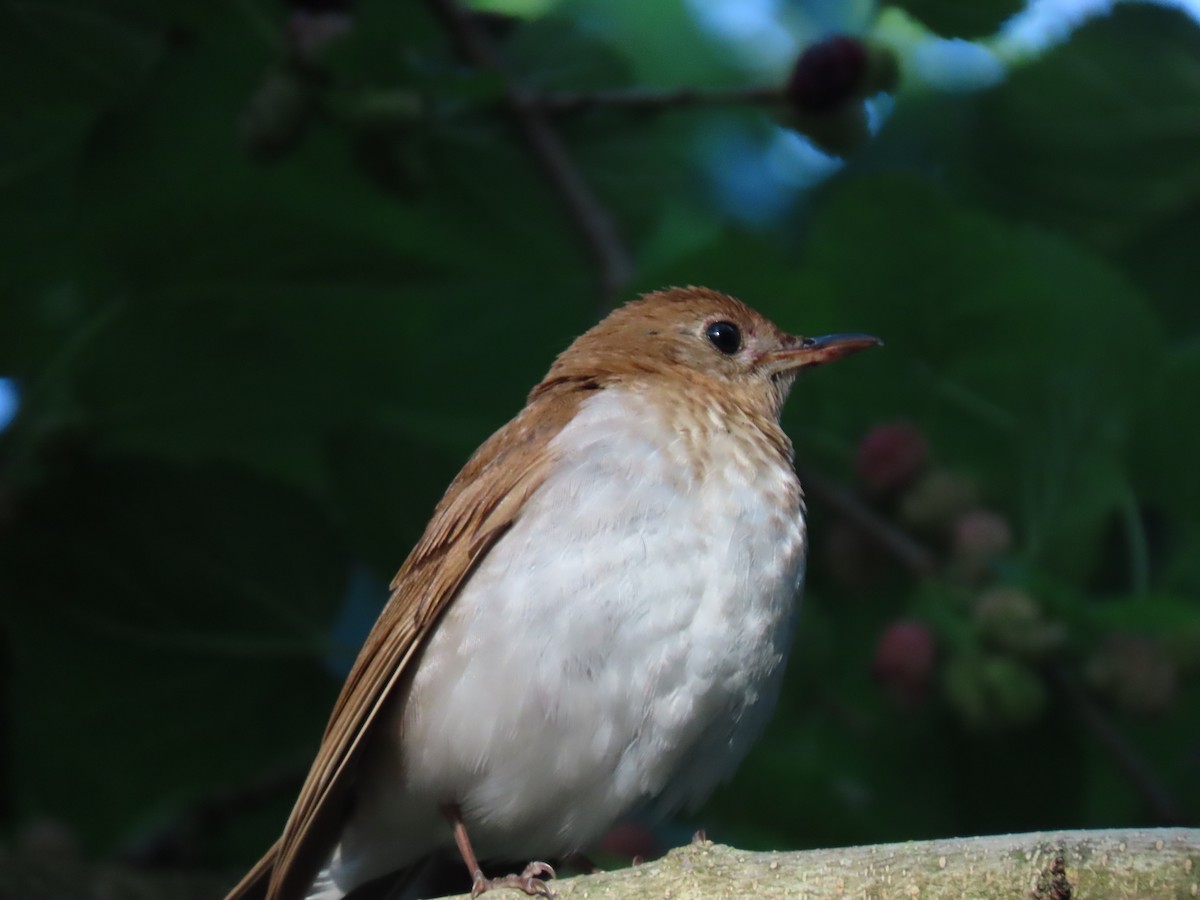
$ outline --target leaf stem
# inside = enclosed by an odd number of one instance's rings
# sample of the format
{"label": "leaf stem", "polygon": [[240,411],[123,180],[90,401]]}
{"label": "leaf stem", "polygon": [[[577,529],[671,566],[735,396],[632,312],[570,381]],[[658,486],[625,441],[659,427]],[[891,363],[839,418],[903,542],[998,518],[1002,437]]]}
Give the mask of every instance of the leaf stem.
{"label": "leaf stem", "polygon": [[1130,568],[1130,590],[1134,596],[1145,596],[1150,590],[1150,580],[1149,545],[1144,523],[1134,490],[1127,486],[1121,505],[1121,510]]}

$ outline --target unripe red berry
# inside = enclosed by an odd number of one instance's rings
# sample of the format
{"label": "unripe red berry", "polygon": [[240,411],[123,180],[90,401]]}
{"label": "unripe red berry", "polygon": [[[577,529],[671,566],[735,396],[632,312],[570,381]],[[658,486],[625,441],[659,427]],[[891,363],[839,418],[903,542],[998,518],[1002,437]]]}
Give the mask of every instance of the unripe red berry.
{"label": "unripe red berry", "polygon": [[1024,662],[1005,655],[985,654],[963,654],[948,661],[944,668],[944,682],[947,700],[968,727],[989,731],[1026,725],[1043,712],[1047,703],[1047,694],[1038,672]]}
{"label": "unripe red berry", "polygon": [[1018,588],[1002,586],[993,588],[981,594],[975,601],[973,611],[975,620],[980,623],[1001,622],[1012,622],[1022,624],[1027,624],[1037,621],[1042,614],[1037,602],[1026,592]]}
{"label": "unripe red berry", "polygon": [[981,637],[991,645],[1029,659],[1042,658],[1057,650],[1065,643],[1067,636],[1065,627],[1059,622],[1047,621],[1037,600],[1022,589],[1009,586],[996,586],[982,593],[974,602],[972,610],[974,622]]}
{"label": "unripe red berry", "polygon": [[240,122],[243,143],[251,156],[260,161],[271,162],[279,159],[298,146],[308,129],[313,113],[313,98],[310,87],[299,73],[288,69],[277,69],[266,74],[244,109]]}
{"label": "unripe red berry", "polygon": [[313,61],[324,48],[353,32],[355,22],[347,3],[329,2],[298,8],[290,17],[287,24],[286,35],[288,45],[299,58]]}
{"label": "unripe red berry", "polygon": [[628,860],[651,860],[662,856],[666,849],[652,829],[643,823],[632,821],[619,824],[609,830],[602,840],[600,847],[606,853]]}
{"label": "unripe red berry", "polygon": [[963,558],[991,560],[1001,556],[1011,550],[1012,540],[1011,531],[1007,521],[1003,516],[991,510],[983,508],[973,508],[962,513],[954,523],[954,551]]}
{"label": "unripe red berry", "polygon": [[974,482],[967,476],[945,469],[934,469],[917,481],[903,498],[900,507],[901,518],[908,524],[920,529],[946,534],[958,514],[976,504],[977,490]]}
{"label": "unripe red berry", "polygon": [[993,570],[995,562],[1008,553],[1012,546],[1012,535],[1007,519],[990,509],[975,507],[962,512],[954,521],[952,528],[952,550],[950,574],[963,582],[976,583],[985,580]]}
{"label": "unripe red berry", "polygon": [[878,424],[870,430],[860,443],[856,454],[855,465],[857,476],[869,490],[878,494],[889,494],[904,488],[917,477],[927,464],[929,457],[929,445],[920,431],[910,423],[901,421]]}
{"label": "unripe red berry", "polygon": [[884,687],[895,701],[903,705],[910,705],[921,700],[926,693],[933,673],[936,655],[936,642],[930,629],[922,623],[910,620],[899,620],[888,626],[877,642],[872,667],[872,674]]}
{"label": "unripe red berry", "polygon": [[1093,687],[1112,698],[1118,705],[1130,712],[1144,714],[1156,714],[1165,712],[1173,705],[1177,690],[1178,675],[1176,666],[1166,655],[1160,642],[1148,637],[1129,634],[1118,634],[1105,641],[1087,665],[1086,674]]}

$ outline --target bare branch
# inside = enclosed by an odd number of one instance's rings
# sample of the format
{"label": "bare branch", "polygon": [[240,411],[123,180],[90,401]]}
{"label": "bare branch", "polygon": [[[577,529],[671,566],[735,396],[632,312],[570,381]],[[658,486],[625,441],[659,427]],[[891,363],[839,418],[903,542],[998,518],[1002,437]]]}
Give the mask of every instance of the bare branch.
{"label": "bare branch", "polygon": [[576,92],[545,93],[533,99],[538,108],[547,114],[560,115],[596,108],[615,108],[623,110],[657,112],[678,107],[732,105],[774,105],[784,102],[784,91],[779,85],[708,89],[690,88],[663,90],[633,88]]}
{"label": "bare branch", "polygon": [[838,512],[859,528],[880,547],[885,550],[919,578],[932,577],[936,572],[936,560],[932,553],[916,540],[873,510],[847,489],[811,470],[803,470],[798,473],[807,493]]}
{"label": "bare branch", "polygon": [[563,142],[545,117],[534,95],[525,89],[510,76],[490,37],[469,10],[456,0],[428,0],[433,11],[442,21],[456,44],[461,57],[478,70],[494,73],[501,78],[504,86],[504,102],[519,133],[563,204],[585,243],[598,271],[603,306],[610,307],[619,292],[632,280],[635,270],[633,259],[620,237],[613,218],[592,192],[572,160]]}
{"label": "bare branch", "polygon": [[1071,710],[1141,795],[1157,821],[1164,824],[1180,824],[1186,818],[1175,800],[1162,784],[1151,767],[1062,665],[1053,665],[1048,668],[1048,675]]}

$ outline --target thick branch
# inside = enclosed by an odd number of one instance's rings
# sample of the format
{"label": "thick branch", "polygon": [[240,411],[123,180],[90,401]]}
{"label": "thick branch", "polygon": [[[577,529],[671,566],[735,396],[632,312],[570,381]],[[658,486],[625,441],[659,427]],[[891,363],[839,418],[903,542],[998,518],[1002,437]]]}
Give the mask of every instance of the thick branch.
{"label": "thick branch", "polygon": [[563,204],[584,241],[597,267],[604,306],[609,308],[620,291],[632,279],[635,270],[632,258],[620,237],[612,217],[595,196],[572,161],[565,146],[540,109],[534,95],[523,88],[509,75],[490,37],[473,16],[458,0],[428,0],[431,6],[451,35],[462,57],[476,69],[496,74],[503,82],[505,104],[519,133]]}
{"label": "thick branch", "polygon": [[[800,852],[750,852],[705,842],[678,849],[659,860],[634,867],[551,882],[556,897],[617,900],[621,898],[668,897],[722,900],[752,896],[824,900],[830,898],[953,900],[1160,900],[1200,896],[1200,829],[1130,829],[1052,832],[929,841]],[[32,900],[185,900],[218,897],[229,880],[193,873],[158,873],[108,866],[94,866],[43,859],[26,860],[0,854],[0,896]],[[497,889],[494,900],[528,900],[519,891]]]}
{"label": "thick branch", "polygon": [[626,869],[553,882],[557,898],[685,897],[712,900],[748,897],[834,898],[950,900],[1067,900],[1072,897],[1090,900],[1153,900],[1200,896],[1200,830],[1174,829],[1051,832],[932,841],[801,852],[748,852],[706,842],[677,849],[661,860]]}

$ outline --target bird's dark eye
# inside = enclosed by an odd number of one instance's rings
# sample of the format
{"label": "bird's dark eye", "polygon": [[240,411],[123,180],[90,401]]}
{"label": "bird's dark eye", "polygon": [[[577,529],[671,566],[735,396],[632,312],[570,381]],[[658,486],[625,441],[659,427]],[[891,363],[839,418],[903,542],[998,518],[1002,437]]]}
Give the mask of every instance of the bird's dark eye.
{"label": "bird's dark eye", "polygon": [[730,321],[718,321],[708,325],[704,334],[717,350],[726,355],[733,355],[741,349],[742,343],[742,336],[739,327]]}

